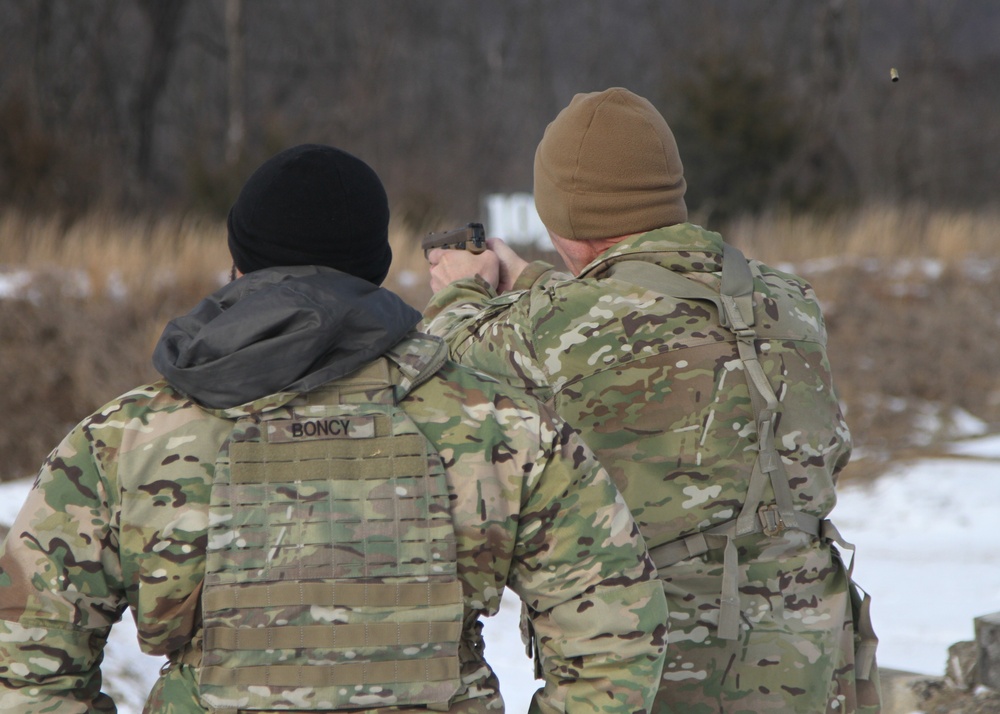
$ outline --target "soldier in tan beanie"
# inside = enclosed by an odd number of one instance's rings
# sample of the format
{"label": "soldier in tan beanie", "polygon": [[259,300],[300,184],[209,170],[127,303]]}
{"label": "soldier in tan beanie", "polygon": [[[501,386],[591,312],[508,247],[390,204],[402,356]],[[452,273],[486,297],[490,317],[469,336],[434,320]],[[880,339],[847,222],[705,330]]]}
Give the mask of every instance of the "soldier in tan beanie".
{"label": "soldier in tan beanie", "polygon": [[434,295],[424,314],[427,330],[447,339],[453,359],[522,387],[549,404],[582,435],[618,484],[656,562],[669,605],[667,657],[653,712],[725,712],[769,711],[840,714],[880,711],[879,683],[867,596],[853,584],[839,554],[846,546],[828,517],[836,501],[835,484],[851,453],[850,434],[833,387],[822,313],[811,287],[803,279],[746,259],[717,234],[687,222],[683,168],[674,138],[664,118],[648,101],[623,88],[577,95],[547,128],[534,156],[535,199],[538,212],[572,275],[557,273],[547,263],[527,263],[497,238],[482,255],[438,249],[429,254]]}
{"label": "soldier in tan beanie", "polygon": [[548,229],[560,236],[576,240],[590,240],[642,232],[687,221],[687,210],[684,200],[686,187],[681,160],[673,134],[663,117],[648,101],[626,90],[616,88],[600,93],[578,94],[548,127],[536,151],[534,171],[534,196],[538,212]]}
{"label": "soldier in tan beanie", "polygon": [[[574,274],[623,237],[687,221],[683,167],[673,134],[664,118],[649,101],[621,87],[604,91],[577,95],[547,128],[536,151],[534,167],[534,197],[537,210],[557,250]],[[468,273],[479,274],[505,292],[528,264],[502,243],[491,241],[492,251],[477,257],[467,253],[437,251],[430,254],[432,288],[436,291]],[[572,245],[569,241],[592,241],[584,245]]]}

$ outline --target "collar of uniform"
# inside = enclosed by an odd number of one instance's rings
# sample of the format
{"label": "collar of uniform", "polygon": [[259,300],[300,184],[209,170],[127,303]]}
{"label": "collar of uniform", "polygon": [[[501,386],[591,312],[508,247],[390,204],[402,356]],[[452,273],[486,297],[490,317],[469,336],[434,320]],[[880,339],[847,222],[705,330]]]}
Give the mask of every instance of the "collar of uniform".
{"label": "collar of uniform", "polygon": [[709,273],[721,271],[723,236],[690,223],[684,223],[630,236],[612,247],[584,268],[578,277],[599,278],[615,263],[627,260],[637,260],[653,263],[677,272],[700,272]]}

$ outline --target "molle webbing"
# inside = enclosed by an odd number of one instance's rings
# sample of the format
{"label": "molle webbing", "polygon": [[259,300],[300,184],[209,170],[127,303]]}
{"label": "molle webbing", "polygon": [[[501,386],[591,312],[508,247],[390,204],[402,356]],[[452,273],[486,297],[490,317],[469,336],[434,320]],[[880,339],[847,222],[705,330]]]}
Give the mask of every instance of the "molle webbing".
{"label": "molle webbing", "polygon": [[458,645],[461,639],[464,610],[446,476],[435,450],[396,402],[406,390],[390,361],[381,358],[354,375],[298,398],[284,409],[239,421],[217,462],[211,502],[206,581],[202,599],[204,615],[204,653],[199,682],[203,701],[209,708],[225,711],[282,710],[317,711],[394,706],[445,707],[459,686]]}
{"label": "molle webbing", "polygon": [[[267,688],[310,688],[317,689],[349,687],[342,695],[356,695],[355,685],[364,685],[366,690],[376,686],[380,692],[393,688],[397,683],[417,682],[429,689],[437,683],[446,683],[459,677],[458,667],[445,657],[428,660],[396,660],[373,662],[343,662],[333,666],[320,666],[314,662],[307,665],[274,665],[227,667],[205,667],[201,674],[201,686],[211,685],[244,689],[248,687]],[[238,706],[237,711],[250,711],[263,706]],[[358,708],[349,702],[337,704],[337,708]],[[266,708],[291,709],[291,705],[280,706],[268,703]],[[322,699],[318,710],[327,711]],[[392,701],[405,701],[393,694]],[[296,706],[295,711],[302,711],[302,706]],[[325,696],[318,692],[317,697]]]}
{"label": "molle webbing", "polygon": [[333,628],[323,625],[299,627],[265,627],[237,629],[224,627],[206,629],[204,637],[205,647],[232,650],[337,646],[340,639],[350,647],[362,638],[371,646],[401,646],[418,644],[446,642],[458,638],[461,632],[461,623],[390,623],[378,623],[344,624]]}
{"label": "molle webbing", "polygon": [[335,604],[347,607],[387,607],[446,604],[454,594],[455,585],[451,580],[442,582],[364,583],[278,583],[266,585],[249,585],[236,588],[217,589],[205,594],[202,601],[204,607],[214,610],[249,607],[274,606],[295,606],[306,605],[322,607],[331,607]]}

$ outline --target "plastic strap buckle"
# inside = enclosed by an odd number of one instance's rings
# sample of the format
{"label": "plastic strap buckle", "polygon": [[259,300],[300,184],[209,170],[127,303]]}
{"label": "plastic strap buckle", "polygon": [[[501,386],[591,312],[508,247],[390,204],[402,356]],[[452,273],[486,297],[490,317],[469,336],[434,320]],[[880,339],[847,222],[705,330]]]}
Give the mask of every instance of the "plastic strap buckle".
{"label": "plastic strap buckle", "polygon": [[789,527],[784,521],[776,504],[769,504],[771,505],[761,506],[758,510],[758,515],[762,525],[763,533],[768,536],[773,537],[780,534]]}

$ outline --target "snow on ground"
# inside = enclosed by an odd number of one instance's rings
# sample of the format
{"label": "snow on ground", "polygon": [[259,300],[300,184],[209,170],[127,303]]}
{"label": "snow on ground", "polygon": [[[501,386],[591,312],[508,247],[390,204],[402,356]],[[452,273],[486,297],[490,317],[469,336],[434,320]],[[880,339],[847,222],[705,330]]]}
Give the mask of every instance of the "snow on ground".
{"label": "snow on ground", "polygon": [[[880,641],[878,660],[882,667],[943,676],[948,647],[956,642],[974,639],[973,618],[1000,611],[1000,532],[995,525],[1000,514],[1000,437],[995,436],[957,442],[949,451],[953,456],[902,464],[870,485],[845,487],[832,517],[845,538],[858,547],[854,576],[873,597],[873,619]],[[499,674],[509,713],[525,712],[536,685],[531,679],[530,663],[524,655],[518,631],[519,603],[512,594],[507,594],[498,616],[486,621],[487,656]],[[114,628],[104,668],[106,687],[114,690],[121,714],[139,714],[146,691],[154,680],[163,660],[138,654],[131,617]],[[0,523],[11,523],[30,485],[30,480],[0,485]]]}
{"label": "snow on ground", "polygon": [[0,298],[11,298],[21,296],[34,279],[34,275],[30,271],[21,269],[15,270],[9,270],[0,268]]}

